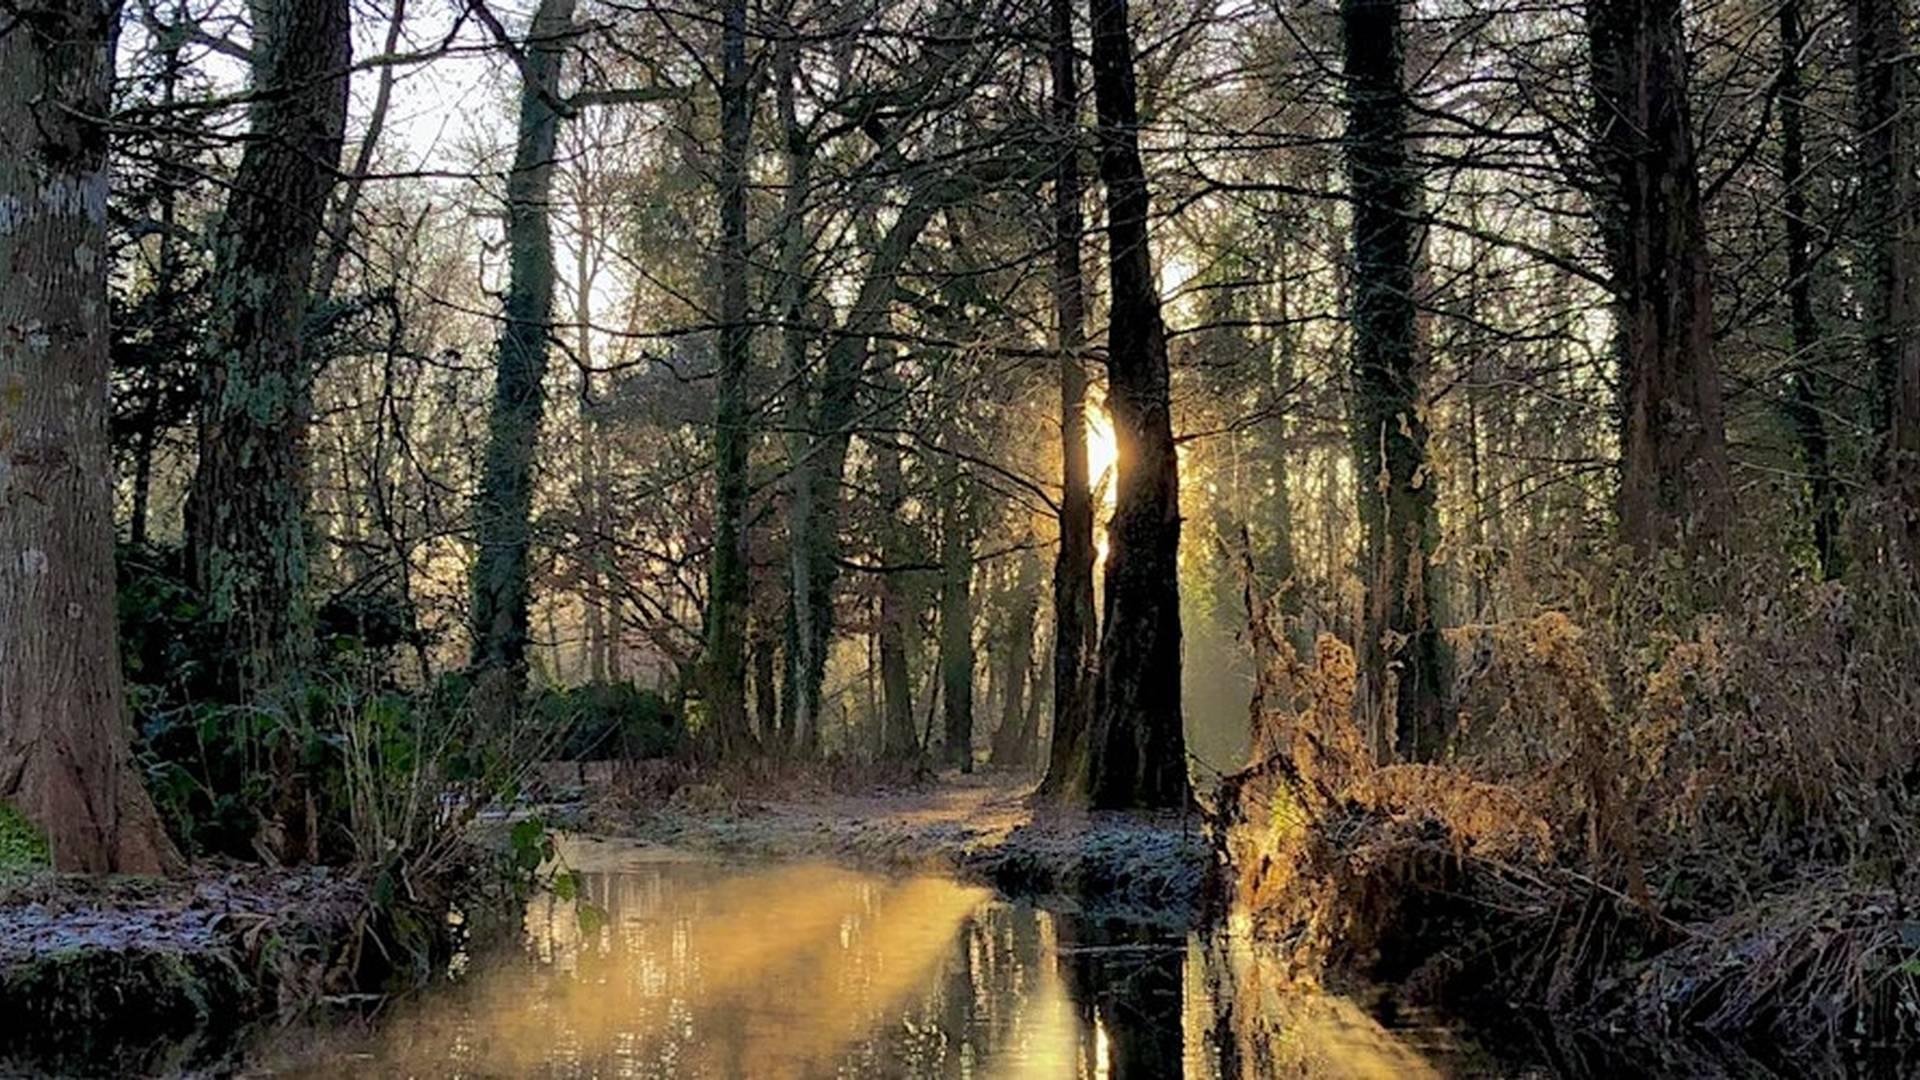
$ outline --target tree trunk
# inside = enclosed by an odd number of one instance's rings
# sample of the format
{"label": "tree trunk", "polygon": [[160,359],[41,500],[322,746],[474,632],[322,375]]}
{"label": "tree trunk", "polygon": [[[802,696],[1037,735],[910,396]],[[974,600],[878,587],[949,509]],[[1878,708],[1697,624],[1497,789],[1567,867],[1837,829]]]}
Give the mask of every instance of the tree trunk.
{"label": "tree trunk", "polygon": [[1139,148],[1133,52],[1125,0],[1090,0],[1093,68],[1102,178],[1107,192],[1110,298],[1108,403],[1118,447],[1116,496],[1105,581],[1105,608],[1088,736],[1089,798],[1098,807],[1180,807],[1190,801],[1181,700],[1181,635],[1177,571],[1180,518],[1176,453],[1171,424],[1167,344],[1149,246],[1149,195]]}
{"label": "tree trunk", "polygon": [[1779,89],[1782,147],[1782,173],[1793,371],[1787,410],[1799,439],[1802,459],[1807,472],[1815,550],[1823,576],[1831,580],[1840,574],[1841,558],[1838,548],[1840,495],[1833,478],[1829,438],[1823,414],[1824,396],[1815,376],[1822,336],[1813,305],[1813,247],[1806,190],[1807,174],[1804,145],[1805,104],[1803,99],[1800,54],[1806,43],[1799,0],[1783,0],[1778,16],[1780,55]]}
{"label": "tree trunk", "polygon": [[1051,119],[1058,144],[1053,182],[1053,251],[1052,284],[1061,404],[1062,492],[1058,513],[1059,545],[1054,574],[1053,719],[1047,773],[1040,790],[1044,795],[1083,798],[1086,786],[1086,735],[1097,656],[1098,634],[1093,576],[1096,557],[1086,429],[1085,301],[1081,254],[1083,185],[1079,167],[1080,131],[1078,116],[1077,60],[1074,48],[1072,0],[1049,0],[1051,23]]}
{"label": "tree trunk", "polygon": [[1864,319],[1875,394],[1873,428],[1879,444],[1876,461],[1879,477],[1890,486],[1902,521],[1898,530],[1908,561],[1920,566],[1920,340],[1912,331],[1920,303],[1920,268],[1916,268],[1916,239],[1911,120],[1904,115],[1909,79],[1903,14],[1898,0],[1853,0],[1851,7],[1861,188],[1856,230],[1864,247]]}
{"label": "tree trunk", "polygon": [[45,833],[55,867],[67,871],[159,873],[179,861],[130,762],[116,630],[109,405],[107,134],[97,119],[109,115],[116,5],[86,0],[55,0],[13,7],[0,41],[0,237],[0,454],[0,744],[0,808],[12,807]]}
{"label": "tree trunk", "polygon": [[1720,382],[1712,335],[1712,287],[1688,97],[1688,76],[1680,0],[1589,0],[1588,17],[1595,110],[1593,144],[1601,187],[1600,212],[1618,314],[1622,467],[1617,507],[1623,536],[1641,554],[1677,544],[1690,550],[1714,546],[1723,538],[1731,517],[1731,491]]}
{"label": "tree trunk", "polygon": [[1394,749],[1404,759],[1427,762],[1438,757],[1445,746],[1441,637],[1436,623],[1431,558],[1438,539],[1433,478],[1429,470],[1416,341],[1414,216],[1418,185],[1408,157],[1401,0],[1343,0],[1341,7],[1347,96],[1346,160],[1352,208],[1353,434],[1367,594],[1360,653],[1379,717],[1392,723]]}
{"label": "tree trunk", "polygon": [[746,53],[747,0],[729,0],[723,13],[722,48],[719,263],[720,311],[718,380],[714,403],[715,529],[710,576],[706,677],[706,689],[715,746],[723,755],[738,755],[750,747],[753,738],[747,722],[745,645],[749,590],[747,549],[748,463],[752,435],[748,388],[751,336],[748,305],[747,169],[752,120],[752,74]]}
{"label": "tree trunk", "polygon": [[1000,705],[1000,720],[992,740],[991,761],[996,767],[1022,768],[1030,764],[1034,745],[1034,733],[1028,725],[1029,714],[1026,705],[1027,684],[1031,673],[1040,568],[1038,556],[1030,552],[1022,555],[1011,601],[1012,611],[1006,628],[1000,680],[1004,689]]}
{"label": "tree trunk", "polygon": [[308,655],[312,630],[307,609],[307,436],[311,410],[310,363],[303,335],[309,300],[308,282],[344,137],[350,55],[350,15],[347,0],[284,0],[257,6],[250,130],[215,242],[213,333],[201,375],[198,456],[187,513],[191,565],[215,652],[214,683],[222,701],[247,701],[283,681]]}
{"label": "tree trunk", "polygon": [[941,558],[939,663],[943,701],[943,760],[946,765],[971,773],[973,766],[974,654],[971,588],[973,545],[971,516],[957,471],[949,469],[941,488],[946,496],[941,517]]}
{"label": "tree trunk", "polygon": [[908,634],[913,621],[901,573],[894,568],[909,558],[901,541],[899,519],[905,500],[898,448],[887,441],[872,442],[879,499],[880,557],[885,569],[879,574],[878,648],[883,697],[879,747],[882,758],[899,761],[913,759],[920,750],[913,718],[910,664],[907,645]]}
{"label": "tree trunk", "polygon": [[524,690],[529,632],[529,559],[534,459],[542,423],[555,279],[550,230],[552,175],[560,115],[555,106],[575,0],[542,0],[533,18],[523,69],[516,152],[507,184],[507,236],[509,275],[503,326],[497,349],[494,393],[480,493],[475,507],[476,559],[473,571],[472,668],[510,702]]}
{"label": "tree trunk", "polygon": [[813,148],[797,114],[798,52],[794,43],[782,43],[776,54],[775,90],[784,143],[785,176],[778,253],[782,375],[788,386],[788,430],[785,437],[788,471],[786,508],[788,575],[785,682],[781,697],[783,750],[801,746],[816,731],[824,660],[814,658],[817,637],[816,588],[813,582],[816,469],[809,423],[814,407],[804,322],[808,298],[806,205],[810,194]]}

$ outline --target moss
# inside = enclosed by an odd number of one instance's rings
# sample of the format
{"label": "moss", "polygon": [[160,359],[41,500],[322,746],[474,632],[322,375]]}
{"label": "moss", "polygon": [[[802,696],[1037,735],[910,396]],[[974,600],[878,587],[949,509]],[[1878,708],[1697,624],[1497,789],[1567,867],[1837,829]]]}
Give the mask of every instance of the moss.
{"label": "moss", "polygon": [[11,804],[0,799],[0,874],[15,873],[48,868],[51,864],[50,849],[44,834]]}
{"label": "moss", "polygon": [[257,996],[246,973],[223,950],[107,949],[78,946],[16,960],[0,970],[0,1009],[16,1026],[5,1042],[8,1053],[25,1055],[39,1066],[78,1071],[144,1072],[158,1067],[154,1054],[168,1055],[201,1044],[200,1035],[227,1031],[259,1012]]}

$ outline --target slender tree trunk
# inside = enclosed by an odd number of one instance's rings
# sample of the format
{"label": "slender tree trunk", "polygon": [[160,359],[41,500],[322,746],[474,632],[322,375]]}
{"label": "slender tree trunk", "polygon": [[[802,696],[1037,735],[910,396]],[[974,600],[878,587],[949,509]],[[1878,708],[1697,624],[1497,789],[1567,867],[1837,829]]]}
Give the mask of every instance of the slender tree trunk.
{"label": "slender tree trunk", "polygon": [[1342,0],[1347,97],[1346,161],[1352,197],[1353,436],[1368,597],[1359,652],[1382,719],[1391,721],[1396,753],[1409,760],[1426,761],[1438,758],[1445,745],[1441,638],[1436,624],[1431,557],[1438,540],[1433,479],[1427,464],[1427,432],[1421,401],[1414,289],[1416,178],[1408,159],[1401,0]]}
{"label": "slender tree trunk", "polygon": [[1110,296],[1108,405],[1118,446],[1116,498],[1105,579],[1105,608],[1088,736],[1090,800],[1097,807],[1179,807],[1191,800],[1181,704],[1181,634],[1177,572],[1180,525],[1177,464],[1171,421],[1167,344],[1149,246],[1149,194],[1139,149],[1133,49],[1126,0],[1090,0],[1093,68],[1102,178],[1107,194]]}
{"label": "slender tree trunk", "polygon": [[1916,228],[1912,120],[1905,115],[1910,78],[1903,10],[1899,0],[1853,0],[1851,6],[1861,190],[1856,230],[1863,244],[1865,329],[1874,390],[1873,430],[1878,440],[1876,472],[1891,489],[1901,522],[1898,529],[1908,563],[1920,567],[1920,338],[1913,332],[1920,313],[1920,228]]}
{"label": "slender tree trunk", "polygon": [[788,386],[786,511],[788,574],[785,682],[782,700],[784,750],[809,745],[816,729],[824,661],[816,659],[817,621],[813,580],[815,512],[813,502],[818,480],[810,422],[813,412],[812,380],[808,370],[805,319],[809,292],[807,280],[807,202],[810,195],[813,148],[797,114],[798,53],[795,45],[783,42],[776,54],[775,91],[783,138],[785,171],[778,255],[782,375]]}
{"label": "slender tree trunk", "polygon": [[55,866],[68,871],[158,873],[178,863],[176,855],[130,762],[115,622],[111,451],[109,443],[108,138],[99,120],[109,114],[117,5],[87,0],[49,0],[12,7],[0,39],[0,257],[0,502],[0,808],[12,807],[45,833]]}
{"label": "slender tree trunk", "polygon": [[879,742],[881,757],[892,760],[910,760],[920,752],[913,716],[910,666],[907,639],[913,621],[901,573],[893,568],[910,557],[902,542],[898,520],[905,501],[898,448],[886,441],[871,443],[880,505],[881,561],[886,568],[879,575],[878,651],[883,693],[883,712]]}
{"label": "slender tree trunk", "polygon": [[736,755],[748,749],[753,739],[747,722],[745,642],[750,590],[747,550],[748,462],[752,434],[747,382],[750,368],[751,329],[749,324],[747,168],[752,124],[752,74],[747,55],[747,0],[729,0],[723,12],[722,45],[719,278],[720,282],[719,376],[715,399],[715,534],[711,566],[707,650],[707,695],[715,741],[721,754]]}
{"label": "slender tree trunk", "polygon": [[1804,145],[1805,112],[1800,55],[1806,43],[1799,0],[1783,0],[1778,16],[1780,45],[1779,104],[1781,119],[1782,173],[1793,371],[1787,410],[1799,439],[1802,459],[1807,472],[1815,549],[1823,576],[1833,579],[1841,572],[1841,557],[1838,548],[1840,496],[1833,477],[1829,437],[1824,418],[1824,396],[1815,375],[1823,338],[1813,304],[1814,256],[1806,190],[1807,174]]}
{"label": "slender tree trunk", "polygon": [[1087,375],[1084,362],[1086,305],[1082,270],[1083,186],[1079,165],[1080,135],[1077,66],[1073,37],[1073,0],[1049,0],[1051,21],[1052,119],[1056,144],[1053,182],[1053,251],[1052,284],[1061,405],[1062,491],[1058,514],[1059,546],[1054,573],[1053,719],[1047,773],[1041,793],[1070,798],[1084,797],[1087,776],[1086,735],[1097,663],[1098,631],[1093,580],[1096,553],[1087,443],[1086,407]]}
{"label": "slender tree trunk", "polygon": [[1004,689],[999,711],[1000,719],[992,741],[991,760],[994,766],[1016,768],[1030,765],[1035,733],[1028,727],[1027,688],[1032,666],[1033,644],[1041,568],[1038,556],[1030,552],[1022,555],[1010,600],[1012,610],[1005,632],[1000,681]]}
{"label": "slender tree trunk", "polygon": [[575,0],[542,0],[533,19],[523,71],[516,152],[507,183],[507,235],[509,278],[503,326],[497,349],[494,394],[481,487],[474,513],[478,549],[473,571],[472,668],[492,683],[503,704],[517,699],[525,684],[529,633],[529,560],[534,460],[543,419],[555,279],[550,226],[552,174],[560,117],[555,107]]}
{"label": "slender tree trunk", "polygon": [[1588,16],[1595,109],[1593,142],[1602,191],[1600,211],[1618,313],[1622,466],[1617,509],[1624,538],[1642,553],[1675,544],[1694,549],[1718,545],[1731,521],[1732,501],[1720,382],[1712,334],[1712,285],[1689,103],[1681,0],[1589,0]]}
{"label": "slender tree trunk", "polygon": [[[313,275],[311,295],[314,302],[323,305],[330,299],[351,246],[354,216],[363,195],[390,109],[393,91],[400,64],[386,64],[379,68],[374,100],[368,115],[367,125],[351,164],[339,189],[327,229],[328,245]],[[407,0],[393,0],[382,55],[392,56],[397,53],[403,39]]]}
{"label": "slender tree trunk", "polygon": [[187,515],[192,568],[217,660],[213,676],[220,699],[244,702],[281,683],[308,655],[312,629],[307,609],[307,437],[311,406],[309,351],[303,340],[314,257],[343,143],[350,57],[350,15],[347,0],[285,0],[258,6],[250,130],[215,242],[213,337],[201,375],[198,456]]}
{"label": "slender tree trunk", "polygon": [[944,763],[968,773],[973,770],[974,655],[971,585],[973,545],[971,514],[956,470],[950,470],[941,487],[946,495],[941,517],[941,558],[939,663],[943,694]]}

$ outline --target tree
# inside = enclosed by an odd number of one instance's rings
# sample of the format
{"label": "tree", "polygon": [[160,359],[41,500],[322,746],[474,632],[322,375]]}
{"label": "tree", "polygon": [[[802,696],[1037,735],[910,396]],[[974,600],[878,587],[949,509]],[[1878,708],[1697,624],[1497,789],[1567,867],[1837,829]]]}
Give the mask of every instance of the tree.
{"label": "tree", "polygon": [[312,629],[308,613],[307,442],[312,396],[307,327],[309,280],[343,143],[348,94],[351,23],[347,0],[274,0],[257,6],[248,137],[216,237],[211,343],[201,370],[197,461],[187,514],[192,568],[209,626],[216,691],[225,701],[249,701],[294,673],[310,651]]}
{"label": "tree", "polygon": [[1623,537],[1640,553],[1679,544],[1692,549],[1719,542],[1731,521],[1732,501],[1720,379],[1714,344],[1712,283],[1688,94],[1688,62],[1679,0],[1591,0],[1588,9],[1589,58],[1594,102],[1592,144],[1599,177],[1598,210],[1616,308],[1621,452],[1618,515]]}
{"label": "tree", "polygon": [[544,383],[548,367],[555,274],[551,240],[550,209],[555,150],[561,117],[559,90],[567,42],[573,20],[574,0],[542,0],[534,16],[522,62],[518,136],[506,194],[509,279],[497,352],[494,388],[480,492],[475,507],[476,558],[472,575],[472,668],[499,683],[507,696],[516,697],[524,683],[529,633],[529,559],[534,461],[544,414]]}
{"label": "tree", "polygon": [[748,460],[752,434],[747,382],[751,355],[751,329],[749,325],[747,170],[751,136],[755,74],[747,56],[747,0],[729,0],[724,9],[722,35],[719,267],[720,310],[718,383],[714,403],[715,497],[716,524],[710,578],[706,681],[715,741],[722,754],[739,754],[752,740],[746,709],[746,644],[750,585],[748,578]]}
{"label": "tree", "polygon": [[1044,794],[1078,797],[1084,793],[1087,766],[1085,740],[1099,646],[1093,575],[1095,566],[1094,519],[1087,450],[1084,286],[1081,255],[1083,186],[1080,171],[1079,95],[1071,0],[1049,0],[1051,89],[1050,110],[1053,132],[1051,283],[1055,348],[1058,353],[1063,487],[1058,506],[1059,547],[1054,572],[1053,721]]}
{"label": "tree", "polygon": [[108,438],[107,131],[116,5],[92,0],[55,0],[14,6],[0,38],[0,278],[0,469],[0,708],[0,807],[12,806],[46,834],[56,868],[73,871],[157,873],[178,861],[129,757],[114,611],[112,464]]}
{"label": "tree", "polygon": [[1415,224],[1419,182],[1408,160],[1406,95],[1403,85],[1404,41],[1401,0],[1343,0],[1341,7],[1347,105],[1346,162],[1352,201],[1353,438],[1367,593],[1360,652],[1372,687],[1391,710],[1395,747],[1400,757],[1420,761],[1433,760],[1444,750],[1443,647],[1436,619],[1432,556],[1438,541],[1434,480],[1427,462],[1428,435],[1417,354],[1415,307]]}
{"label": "tree", "polygon": [[1805,104],[1801,74],[1801,54],[1806,46],[1800,0],[1783,0],[1778,13],[1780,62],[1779,75],[1783,209],[1787,264],[1787,284],[1793,369],[1786,408],[1800,443],[1803,463],[1807,472],[1815,549],[1823,575],[1837,578],[1842,564],[1839,548],[1840,496],[1833,474],[1831,443],[1824,416],[1825,396],[1813,373],[1823,339],[1813,300],[1815,251],[1807,192],[1808,172],[1805,149]]}
{"label": "tree", "polygon": [[1889,486],[1902,521],[1900,530],[1908,559],[1920,565],[1920,423],[1920,340],[1913,332],[1920,315],[1920,230],[1916,226],[1912,120],[1906,115],[1910,61],[1899,0],[1853,0],[1850,6],[1854,54],[1855,108],[1861,179],[1858,231],[1864,238],[1864,328],[1874,390],[1872,430],[1878,441],[1876,463],[1881,479]]}
{"label": "tree", "polygon": [[1105,580],[1105,606],[1088,737],[1089,797],[1095,807],[1180,807],[1190,800],[1180,691],[1181,647],[1178,577],[1180,514],[1176,452],[1172,429],[1167,343],[1149,245],[1149,192],[1140,153],[1133,50],[1126,0],[1090,0],[1092,53],[1101,177],[1106,188],[1109,259],[1108,410],[1112,417],[1118,451],[1116,495]]}
{"label": "tree", "polygon": [[938,653],[943,724],[943,759],[945,764],[970,773],[974,767],[973,732],[975,654],[972,591],[974,513],[961,474],[948,458],[943,462],[942,499],[940,522],[939,648]]}

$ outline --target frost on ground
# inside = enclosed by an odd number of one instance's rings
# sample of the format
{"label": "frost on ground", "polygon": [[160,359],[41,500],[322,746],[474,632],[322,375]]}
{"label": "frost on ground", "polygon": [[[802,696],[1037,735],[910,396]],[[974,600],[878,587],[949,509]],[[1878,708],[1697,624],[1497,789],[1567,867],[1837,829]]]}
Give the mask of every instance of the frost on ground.
{"label": "frost on ground", "polygon": [[1042,899],[1054,906],[1186,924],[1196,916],[1211,855],[1198,814],[1094,812],[1048,806],[1031,800],[1032,780],[1005,775],[979,774],[947,776],[937,785],[861,795],[827,794],[803,798],[730,798],[711,788],[688,784],[666,800],[607,796],[585,818],[588,830],[681,849],[768,858],[813,857],[884,870],[946,872],[992,885],[1009,894]]}
{"label": "frost on ground", "polygon": [[361,889],[324,870],[246,869],[202,871],[184,879],[90,878],[36,874],[0,885],[0,1013],[12,1018],[0,1028],[0,1073],[30,1062],[34,1071],[112,1068],[125,1074],[177,1071],[217,1060],[246,1023],[318,994],[341,941],[349,938],[364,901]]}

